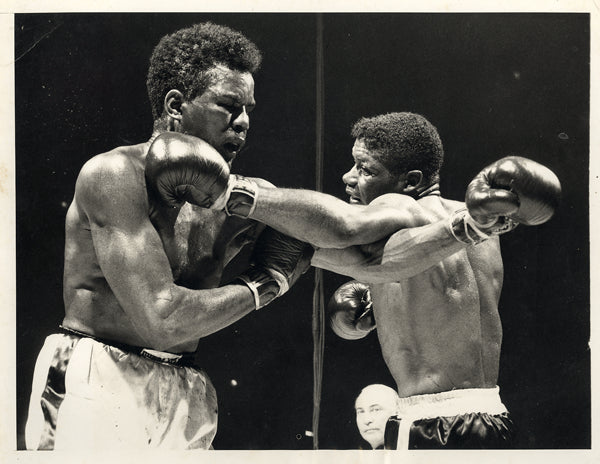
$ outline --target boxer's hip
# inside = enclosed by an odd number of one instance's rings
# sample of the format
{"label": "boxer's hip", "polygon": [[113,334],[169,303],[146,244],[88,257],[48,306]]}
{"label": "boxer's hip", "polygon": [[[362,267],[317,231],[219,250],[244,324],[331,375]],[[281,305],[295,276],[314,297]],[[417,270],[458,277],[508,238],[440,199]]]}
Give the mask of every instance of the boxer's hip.
{"label": "boxer's hip", "polygon": [[217,416],[217,398],[213,385],[203,371],[191,365],[188,357],[149,350],[138,347],[116,346],[68,331],[49,336],[38,356],[27,427],[27,445],[31,448],[67,448],[99,445],[103,440],[117,447],[160,447],[174,449],[208,448],[216,432]]}
{"label": "boxer's hip", "polygon": [[389,419],[385,435],[385,446],[389,449],[414,449],[457,448],[461,449],[480,448],[509,448],[513,438],[513,426],[507,410],[500,398],[498,387],[486,389],[470,389],[454,390],[435,394],[419,395],[399,399],[397,415]]}

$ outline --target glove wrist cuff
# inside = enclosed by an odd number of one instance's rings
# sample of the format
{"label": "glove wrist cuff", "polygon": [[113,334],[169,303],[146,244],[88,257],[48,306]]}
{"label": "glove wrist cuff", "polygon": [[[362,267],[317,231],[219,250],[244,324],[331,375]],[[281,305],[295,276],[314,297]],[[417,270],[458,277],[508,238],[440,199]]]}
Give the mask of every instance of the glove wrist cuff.
{"label": "glove wrist cuff", "polygon": [[479,224],[471,217],[466,208],[462,208],[452,213],[449,222],[449,230],[455,239],[460,242],[468,244],[478,244],[488,239],[490,235],[481,230]]}
{"label": "glove wrist cuff", "polygon": [[253,212],[256,206],[256,202],[258,194],[258,186],[254,181],[239,175],[232,175],[233,177],[232,181],[230,181],[230,185],[224,210],[228,216],[235,216],[243,218],[248,218]]}
{"label": "glove wrist cuff", "polygon": [[279,297],[285,293],[289,290],[289,283],[287,278],[280,272],[274,269],[269,268],[265,268],[265,272],[269,274],[273,280],[278,284],[279,290],[277,297]]}
{"label": "glove wrist cuff", "polygon": [[280,284],[270,273],[255,267],[251,267],[246,273],[239,276],[235,279],[242,281],[250,290],[254,296],[255,310],[257,310],[265,306],[282,294]]}
{"label": "glove wrist cuff", "polygon": [[467,209],[463,208],[456,211],[451,215],[449,222],[449,229],[454,238],[460,242],[468,244],[477,244],[482,242],[493,236],[501,235],[514,229],[519,224],[509,217],[501,216],[493,223],[489,225],[482,225],[472,218]]}

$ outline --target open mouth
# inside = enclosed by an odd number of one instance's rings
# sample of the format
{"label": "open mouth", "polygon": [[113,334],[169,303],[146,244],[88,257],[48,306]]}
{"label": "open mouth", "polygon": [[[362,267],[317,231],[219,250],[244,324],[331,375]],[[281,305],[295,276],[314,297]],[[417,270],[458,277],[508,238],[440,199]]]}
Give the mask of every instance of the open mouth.
{"label": "open mouth", "polygon": [[229,142],[228,142],[223,145],[223,146],[226,151],[230,153],[233,153],[237,154],[241,146],[240,145],[240,144]]}
{"label": "open mouth", "polygon": [[227,142],[222,145],[224,158],[228,161],[232,160],[239,154],[243,147],[243,143]]}
{"label": "open mouth", "polygon": [[345,191],[349,198],[348,202],[351,204],[362,204],[362,202],[359,196],[357,196],[356,192],[352,189],[347,186]]}

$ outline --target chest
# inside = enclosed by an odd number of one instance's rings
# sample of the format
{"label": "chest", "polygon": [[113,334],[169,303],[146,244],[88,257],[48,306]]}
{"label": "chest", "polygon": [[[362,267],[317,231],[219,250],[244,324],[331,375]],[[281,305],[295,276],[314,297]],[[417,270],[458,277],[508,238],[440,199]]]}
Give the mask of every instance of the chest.
{"label": "chest", "polygon": [[172,209],[156,211],[151,219],[161,238],[163,246],[169,260],[175,281],[191,288],[205,288],[218,286],[224,268],[239,252],[246,245],[254,242],[261,229],[257,222],[228,216],[222,212],[196,207],[187,203],[178,210]]}

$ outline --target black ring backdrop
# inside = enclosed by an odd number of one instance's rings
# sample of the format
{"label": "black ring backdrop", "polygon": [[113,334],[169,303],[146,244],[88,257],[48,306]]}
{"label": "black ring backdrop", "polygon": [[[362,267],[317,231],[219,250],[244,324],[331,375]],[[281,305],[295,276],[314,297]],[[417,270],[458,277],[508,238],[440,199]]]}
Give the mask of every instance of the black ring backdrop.
{"label": "black ring backdrop", "polygon": [[[551,222],[536,228],[521,227],[502,239],[506,276],[500,307],[504,330],[499,386],[520,431],[519,448],[590,448],[589,263],[588,209],[590,28],[589,14],[556,14],[324,14],[324,191],[344,198],[341,174],[350,167],[350,126],[358,117],[403,110],[422,113],[437,126],[447,151],[441,186],[444,196],[461,200],[469,179],[491,161],[511,152],[530,157],[555,170],[565,190],[561,208]],[[17,364],[18,448],[23,448],[23,430],[34,361],[44,339],[62,319],[62,282],[65,214],[79,169],[89,157],[122,144],[137,143],[149,137],[152,121],[145,90],[145,77],[150,51],[163,34],[208,19],[241,30],[263,50],[264,64],[256,79],[257,108],[252,115],[248,149],[235,165],[235,172],[267,178],[278,186],[315,188],[315,58],[316,14],[16,14],[15,19],[17,233]],[[284,299],[201,341],[198,355],[218,390],[220,410],[216,449],[311,449],[312,385],[311,299],[313,279],[310,271]],[[363,385],[378,382],[394,385],[383,362],[375,333],[357,342],[342,341],[326,330],[319,448],[349,449],[360,445],[353,414],[353,400]],[[325,299],[347,278],[325,273]]]}

